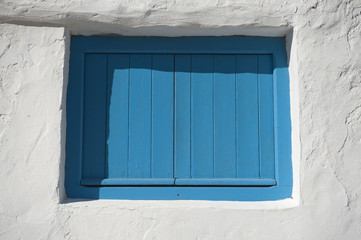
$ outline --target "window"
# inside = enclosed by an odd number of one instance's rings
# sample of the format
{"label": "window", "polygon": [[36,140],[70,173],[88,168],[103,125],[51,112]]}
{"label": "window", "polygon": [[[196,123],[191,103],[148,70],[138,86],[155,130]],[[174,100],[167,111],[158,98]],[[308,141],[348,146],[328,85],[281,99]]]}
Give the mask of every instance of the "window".
{"label": "window", "polygon": [[181,37],[177,38],[155,37],[94,37],[73,36],[71,40],[71,52],[67,104],[66,185],[67,196],[72,198],[109,199],[159,199],[246,200],[251,201],[284,199],[292,196],[291,132],[288,70],[284,39],[259,37]]}

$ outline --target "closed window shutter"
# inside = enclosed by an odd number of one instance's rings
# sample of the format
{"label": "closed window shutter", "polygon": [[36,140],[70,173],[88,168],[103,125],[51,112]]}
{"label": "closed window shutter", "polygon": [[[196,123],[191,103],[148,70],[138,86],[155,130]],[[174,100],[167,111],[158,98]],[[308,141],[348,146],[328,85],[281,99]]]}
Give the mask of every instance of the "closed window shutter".
{"label": "closed window shutter", "polygon": [[85,54],[84,86],[83,135],[82,185],[228,185],[232,186],[275,185],[274,116],[273,81],[273,70],[272,55],[212,54]]}

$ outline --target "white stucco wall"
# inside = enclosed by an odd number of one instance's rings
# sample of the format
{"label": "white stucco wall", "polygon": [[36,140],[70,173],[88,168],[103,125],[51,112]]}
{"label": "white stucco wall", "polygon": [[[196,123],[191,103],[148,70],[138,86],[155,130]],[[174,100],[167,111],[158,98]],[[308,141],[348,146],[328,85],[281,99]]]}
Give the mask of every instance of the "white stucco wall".
{"label": "white stucco wall", "polygon": [[[0,82],[0,239],[224,239],[346,239],[361,240],[361,17],[361,0],[280,0],[122,0],[84,1],[66,0],[2,0],[0,4]],[[66,199],[64,191],[65,112],[70,34],[112,34],[170,36],[191,35],[240,35],[287,36],[290,63],[294,169],[295,181],[294,198],[282,201],[263,203],[190,201],[77,201]]]}

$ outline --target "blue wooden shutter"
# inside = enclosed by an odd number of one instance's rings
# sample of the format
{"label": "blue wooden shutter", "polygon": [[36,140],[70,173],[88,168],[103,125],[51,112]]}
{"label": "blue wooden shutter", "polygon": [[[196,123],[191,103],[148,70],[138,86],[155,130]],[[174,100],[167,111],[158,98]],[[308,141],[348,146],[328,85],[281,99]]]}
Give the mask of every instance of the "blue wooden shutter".
{"label": "blue wooden shutter", "polygon": [[275,185],[274,156],[273,86],[272,79],[272,55],[175,55],[175,185]]}
{"label": "blue wooden shutter", "polygon": [[85,54],[84,109],[84,138],[82,172],[82,185],[275,185],[274,141],[273,76],[272,55],[202,54]]}

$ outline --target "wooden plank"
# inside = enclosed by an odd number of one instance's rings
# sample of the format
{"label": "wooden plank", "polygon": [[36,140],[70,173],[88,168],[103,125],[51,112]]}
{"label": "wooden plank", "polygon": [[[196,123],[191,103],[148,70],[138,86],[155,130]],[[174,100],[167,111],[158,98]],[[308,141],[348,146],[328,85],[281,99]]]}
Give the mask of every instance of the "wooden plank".
{"label": "wooden plank", "polygon": [[275,166],[274,161],[274,118],[273,111],[274,113],[273,102],[273,74],[272,55],[259,55],[259,72],[258,79],[259,89],[260,127],[260,178],[274,178],[275,174],[274,173]]}
{"label": "wooden plank", "polygon": [[213,147],[214,143],[213,134],[213,61],[213,55],[192,55],[191,98],[191,143],[192,173],[192,178],[213,178],[213,166],[214,162],[213,155]]}
{"label": "wooden plank", "polygon": [[81,184],[85,186],[135,186],[156,185],[174,185],[174,181],[176,181],[172,178],[109,178],[107,179],[83,179],[81,180]]}
{"label": "wooden plank", "polygon": [[236,107],[237,129],[237,170],[238,178],[259,178],[259,147],[258,143],[259,137],[258,127],[259,123],[258,116],[258,97],[257,74],[258,71],[257,66],[257,55],[237,55],[236,60],[237,69],[236,80]]}
{"label": "wooden plank", "polygon": [[291,159],[292,153],[292,145],[291,136],[292,130],[291,126],[290,105],[290,98],[289,77],[288,68],[277,68],[277,63],[287,61],[285,50],[282,56],[274,56],[273,63],[274,68],[273,79],[274,104],[275,134],[275,176],[278,184],[292,186],[293,182],[292,169],[292,163]]}
{"label": "wooden plank", "polygon": [[214,58],[214,178],[235,178],[237,174],[236,163],[236,137],[235,100],[235,72],[236,68],[235,63],[235,55],[215,55]]}
{"label": "wooden plank", "polygon": [[152,79],[152,141],[151,145],[152,147],[151,178],[173,178],[173,96],[174,88],[173,90],[174,60],[174,55],[168,54],[153,54]]}
{"label": "wooden plank", "polygon": [[175,127],[174,136],[175,140],[174,144],[175,154],[174,152],[175,176],[177,178],[190,178],[191,174],[191,155],[190,151],[191,147],[191,138],[190,134],[191,128],[190,122],[191,116],[191,110],[190,112],[191,104],[190,100],[191,98],[190,94],[191,92],[191,55],[175,55]]}
{"label": "wooden plank", "polygon": [[105,154],[106,128],[106,80],[105,82],[107,71],[107,54],[85,54],[85,68],[84,91],[83,139],[83,145],[82,178],[101,178],[105,177],[105,160],[106,152]]}
{"label": "wooden plank", "polygon": [[151,137],[151,74],[152,56],[149,54],[130,54],[130,69],[129,114],[129,154],[128,173],[128,177],[133,178],[149,178],[150,176]]}
{"label": "wooden plank", "polygon": [[194,179],[185,179],[161,178],[146,178],[140,179],[136,178],[132,179],[130,178],[126,179],[120,178],[113,178],[109,179],[82,179],[80,184],[87,186],[113,186],[136,185],[146,185],[150,184],[155,185],[163,185],[192,186],[196,185],[211,186],[271,186],[276,185],[275,179],[238,179],[230,178],[206,179],[202,178]]}
{"label": "wooden plank", "polygon": [[[85,70],[84,72],[85,60],[84,55],[76,52],[73,52],[69,61],[69,79],[67,88],[66,107],[66,153],[65,176],[64,183],[68,196],[76,192],[82,177],[83,130],[83,113],[84,107],[83,103],[84,99],[84,78]],[[71,51],[73,51],[73,47],[71,47]]]}
{"label": "wooden plank", "polygon": [[196,178],[188,179],[177,179],[179,178],[175,179],[175,185],[180,186],[192,186],[196,185],[209,186],[271,186],[276,185],[276,183],[275,179],[250,179],[244,178],[240,179],[230,178],[212,178],[208,179],[202,178],[194,179]]}
{"label": "wooden plank", "polygon": [[128,106],[129,74],[129,54],[108,54],[107,95],[107,108],[108,106],[107,115],[108,122],[107,137],[107,158],[108,178],[127,178],[129,138],[128,133]]}

